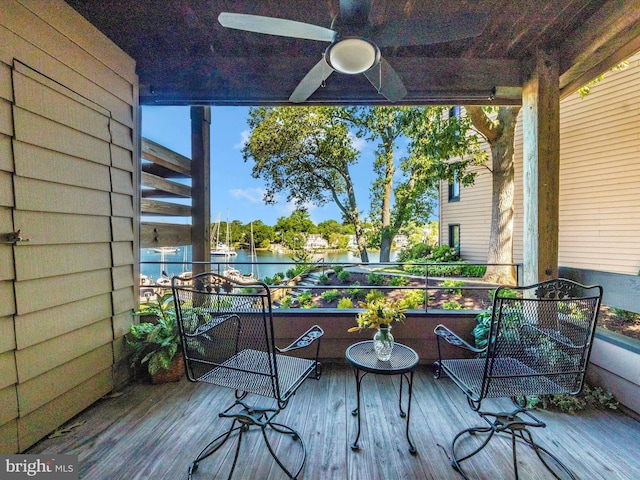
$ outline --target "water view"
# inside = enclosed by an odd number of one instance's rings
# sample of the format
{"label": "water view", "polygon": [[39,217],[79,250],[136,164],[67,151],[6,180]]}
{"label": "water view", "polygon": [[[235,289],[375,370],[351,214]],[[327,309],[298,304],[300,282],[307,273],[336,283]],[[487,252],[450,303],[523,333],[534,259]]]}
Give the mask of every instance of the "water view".
{"label": "water view", "polygon": [[[256,265],[252,267],[251,263],[254,261],[247,250],[237,250],[237,256],[227,257],[212,257],[213,271],[217,270],[219,264],[221,272],[226,265],[231,265],[244,274],[252,273],[259,278],[271,277],[280,272],[285,273],[291,266],[292,259],[290,255],[261,250],[257,250],[255,261]],[[163,271],[170,277],[191,270],[191,246],[179,247],[175,253],[163,253],[147,248],[141,250],[141,274],[157,279],[161,276]],[[348,250],[339,252],[327,252],[314,254],[312,261],[337,262],[359,262],[360,258]],[[369,252],[370,262],[377,262],[379,258],[379,252]],[[392,262],[396,257],[396,252],[391,252]]]}

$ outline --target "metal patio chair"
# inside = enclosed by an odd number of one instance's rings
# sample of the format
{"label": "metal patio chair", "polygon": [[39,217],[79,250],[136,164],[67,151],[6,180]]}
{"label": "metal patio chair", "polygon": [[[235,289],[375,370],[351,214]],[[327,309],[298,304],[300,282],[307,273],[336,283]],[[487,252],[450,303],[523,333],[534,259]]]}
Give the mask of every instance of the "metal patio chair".
{"label": "metal patio chair", "polygon": [[[582,390],[592,345],[596,322],[602,296],[602,286],[585,286],[566,279],[556,279],[525,287],[500,287],[495,292],[486,346],[481,349],[472,346],[443,325],[437,325],[436,330],[439,360],[434,363],[434,374],[437,379],[442,373],[451,378],[467,397],[468,404],[487,424],[462,430],[454,438],[451,445],[452,467],[468,479],[460,464],[483,450],[495,434],[510,434],[515,478],[519,478],[516,446],[521,441],[532,448],[548,470],[558,479],[558,472],[564,471],[570,478],[576,479],[573,473],[555,455],[535,442],[531,432],[533,427],[546,427],[545,423],[534,416],[527,404],[527,397],[548,394],[578,394]],[[491,412],[481,409],[484,399],[501,397],[511,398],[517,407],[511,412]],[[469,351],[465,358],[443,359],[441,352],[441,340]],[[462,444],[471,442],[471,437],[478,438],[471,451],[462,452]]]}
{"label": "metal patio chair", "polygon": [[[188,380],[216,385],[235,390],[235,397],[228,408],[219,413],[219,417],[232,419],[230,427],[207,445],[190,465],[189,479],[197,469],[200,462],[214,453],[229,439],[235,439],[237,443],[228,479],[232,477],[238,461],[243,434],[253,427],[259,428],[270,454],[289,478],[296,478],[303,468],[306,455],[305,445],[299,433],[292,428],[276,422],[275,418],[287,405],[292,396],[307,377],[321,378],[321,366],[318,359],[320,339],[324,332],[318,325],[313,326],[286,348],[277,348],[275,340],[270,290],[266,284],[255,281],[248,282],[211,273],[204,273],[192,277],[186,285],[175,276],[172,285]],[[277,456],[268,436],[281,434],[293,438],[297,454],[289,455],[285,461]],[[287,355],[291,351],[307,347],[316,342],[315,358],[309,359]],[[258,407],[248,402],[254,395],[274,399],[272,407]]]}

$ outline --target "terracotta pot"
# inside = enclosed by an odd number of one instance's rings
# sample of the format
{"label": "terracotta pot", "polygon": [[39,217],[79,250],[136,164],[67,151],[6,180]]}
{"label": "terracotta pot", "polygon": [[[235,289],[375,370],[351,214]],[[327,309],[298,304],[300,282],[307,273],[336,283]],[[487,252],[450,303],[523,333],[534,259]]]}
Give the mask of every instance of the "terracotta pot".
{"label": "terracotta pot", "polygon": [[151,380],[153,384],[160,384],[180,381],[185,374],[185,370],[183,356],[181,352],[178,352],[173,358],[169,369],[161,369],[151,376]]}

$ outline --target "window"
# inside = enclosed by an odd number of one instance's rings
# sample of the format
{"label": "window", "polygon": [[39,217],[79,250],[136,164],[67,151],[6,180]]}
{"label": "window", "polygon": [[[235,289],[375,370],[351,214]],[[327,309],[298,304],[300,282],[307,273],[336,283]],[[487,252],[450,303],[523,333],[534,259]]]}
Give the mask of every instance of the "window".
{"label": "window", "polygon": [[448,201],[451,202],[460,201],[460,183],[455,176],[453,179],[449,181],[448,188]]}
{"label": "window", "polygon": [[449,246],[455,249],[458,255],[460,255],[460,224],[450,224],[448,227],[449,234],[448,237],[449,242]]}

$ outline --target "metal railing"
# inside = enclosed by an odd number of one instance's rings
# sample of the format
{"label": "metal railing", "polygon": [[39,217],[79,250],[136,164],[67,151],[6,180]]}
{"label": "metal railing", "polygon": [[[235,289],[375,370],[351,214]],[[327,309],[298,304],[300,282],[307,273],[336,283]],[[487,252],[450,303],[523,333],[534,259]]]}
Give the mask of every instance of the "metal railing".
{"label": "metal railing", "polygon": [[[324,292],[337,289],[341,298],[352,298],[353,308],[357,308],[358,301],[365,301],[365,295],[372,291],[380,291],[394,299],[403,299],[411,310],[482,310],[490,307],[491,299],[489,293],[499,285],[483,282],[481,276],[469,277],[469,273],[485,271],[482,267],[496,266],[513,268],[519,285],[520,264],[496,264],[457,262],[439,263],[411,262],[328,262],[322,261],[304,262],[276,261],[254,262],[230,262],[225,260],[205,262],[165,261],[143,261],[140,265],[158,265],[170,269],[172,265],[183,269],[182,275],[191,273],[183,270],[194,265],[208,265],[210,271],[223,275],[242,275],[249,279],[253,277],[242,273],[242,266],[246,272],[253,266],[265,267],[270,265],[274,274],[259,279],[268,283],[273,293],[275,307],[281,307],[282,299],[288,295],[298,297],[306,291],[311,291],[316,303],[334,303],[319,300]],[[147,300],[170,287],[170,277],[166,273],[152,282],[141,281],[140,288],[141,301]],[[342,274],[343,280],[331,280],[341,275],[335,272],[342,269],[350,274]],[[285,274],[297,268],[302,271],[290,278]],[[284,275],[280,282],[273,282],[276,272]],[[306,308],[299,304],[289,308]],[[407,292],[423,292],[420,296]],[[354,281],[356,277],[367,282]],[[413,299],[405,300],[412,295]]]}

